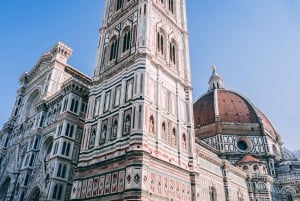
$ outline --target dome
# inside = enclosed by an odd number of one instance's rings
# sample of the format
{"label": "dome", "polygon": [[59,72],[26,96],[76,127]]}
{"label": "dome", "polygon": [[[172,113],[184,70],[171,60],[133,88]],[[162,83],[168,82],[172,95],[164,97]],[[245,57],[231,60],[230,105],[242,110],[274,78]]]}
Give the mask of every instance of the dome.
{"label": "dome", "polygon": [[[260,134],[262,131],[267,132],[272,135],[277,135],[272,125],[265,115],[251,103],[248,99],[236,92],[228,90],[224,88],[222,78],[216,72],[216,67],[213,65],[213,73],[209,81],[209,88],[208,92],[201,96],[198,100],[194,102],[193,108],[194,114],[194,123],[196,129],[202,129],[201,133],[205,138],[208,135],[213,135],[217,133],[227,133],[234,134],[235,131],[238,134],[247,134],[251,133],[256,134]],[[196,130],[196,134],[200,134]]]}

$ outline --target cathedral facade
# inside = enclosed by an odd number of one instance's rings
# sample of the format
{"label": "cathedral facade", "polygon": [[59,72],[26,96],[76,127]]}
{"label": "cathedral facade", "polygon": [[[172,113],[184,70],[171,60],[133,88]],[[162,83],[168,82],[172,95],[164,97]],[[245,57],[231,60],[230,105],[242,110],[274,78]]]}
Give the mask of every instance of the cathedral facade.
{"label": "cathedral facade", "polygon": [[300,200],[300,166],[298,161],[286,160],[282,154],[282,143],[280,137],[267,117],[246,98],[235,92],[225,89],[221,76],[217,74],[215,66],[210,78],[208,91],[193,103],[189,54],[185,0],[106,0],[102,26],[99,32],[97,56],[93,77],[86,76],[68,64],[67,60],[73,49],[60,42],[42,56],[29,72],[21,75],[19,81],[20,85],[11,116],[0,132],[0,200],[7,201],[69,200],[152,201],[174,200],[183,201],[276,201],[284,200],[289,201]]}

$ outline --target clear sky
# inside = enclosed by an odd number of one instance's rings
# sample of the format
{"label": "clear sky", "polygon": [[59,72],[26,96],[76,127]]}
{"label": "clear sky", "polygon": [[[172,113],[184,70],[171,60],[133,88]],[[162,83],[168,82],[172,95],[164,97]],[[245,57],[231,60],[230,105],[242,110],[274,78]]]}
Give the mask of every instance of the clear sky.
{"label": "clear sky", "polygon": [[[190,38],[190,52],[193,92],[194,100],[207,91],[208,86],[207,82],[211,74],[211,65],[216,64],[218,73],[223,77],[225,87],[240,93],[250,99],[252,103],[265,113],[275,128],[281,135],[286,147],[290,149],[300,149],[299,117],[300,111],[299,101],[300,97],[299,85],[300,65],[300,1],[294,0],[228,0],[224,1],[216,0],[187,0],[188,26]],[[61,41],[73,48],[73,56],[68,60],[70,64],[88,75],[92,75],[97,43],[97,38],[103,10],[103,0],[45,0],[41,1],[33,0],[10,0],[1,2],[0,11],[0,63],[1,67],[0,80],[1,93],[0,98],[0,125],[7,121],[14,103],[19,77],[22,72],[30,70],[37,61],[41,54],[49,50],[55,42]]]}

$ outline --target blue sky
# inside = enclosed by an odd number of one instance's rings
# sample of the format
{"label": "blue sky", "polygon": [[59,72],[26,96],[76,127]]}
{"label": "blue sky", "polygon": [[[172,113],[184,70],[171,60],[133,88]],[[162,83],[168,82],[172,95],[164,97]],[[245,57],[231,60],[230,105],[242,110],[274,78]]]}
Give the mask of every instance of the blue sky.
{"label": "blue sky", "polygon": [[[190,40],[190,53],[193,89],[193,96],[194,100],[202,94],[207,91],[208,86],[207,82],[211,74],[211,65],[216,64],[218,73],[223,77],[225,87],[238,92],[250,99],[252,103],[262,110],[268,117],[285,142],[285,146],[291,149],[300,149],[300,135],[297,124],[299,120],[300,108],[298,104],[300,97],[299,89],[300,61],[300,1],[292,0],[228,0],[224,1],[210,0],[187,0],[188,25]],[[1,92],[0,101],[0,126],[9,118],[18,85],[18,77],[22,72],[30,70],[42,53],[50,49],[55,42],[62,41],[73,48],[73,55],[69,60],[70,64],[88,75],[92,75],[96,50],[98,31],[101,21],[103,6],[103,0],[78,0],[74,1],[60,0],[45,0],[41,1],[31,0],[12,0],[1,2],[0,13],[0,35],[1,39],[0,52],[0,62],[1,66],[0,81]]]}

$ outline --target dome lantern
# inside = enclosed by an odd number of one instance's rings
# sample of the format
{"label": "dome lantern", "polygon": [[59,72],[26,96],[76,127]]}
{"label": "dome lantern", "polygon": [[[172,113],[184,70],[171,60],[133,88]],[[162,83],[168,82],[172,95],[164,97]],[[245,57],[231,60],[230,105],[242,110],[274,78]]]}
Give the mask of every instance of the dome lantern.
{"label": "dome lantern", "polygon": [[209,80],[209,91],[211,90],[218,89],[222,89],[224,88],[223,83],[223,79],[217,74],[216,69],[217,69],[215,65],[212,65],[212,75]]}

